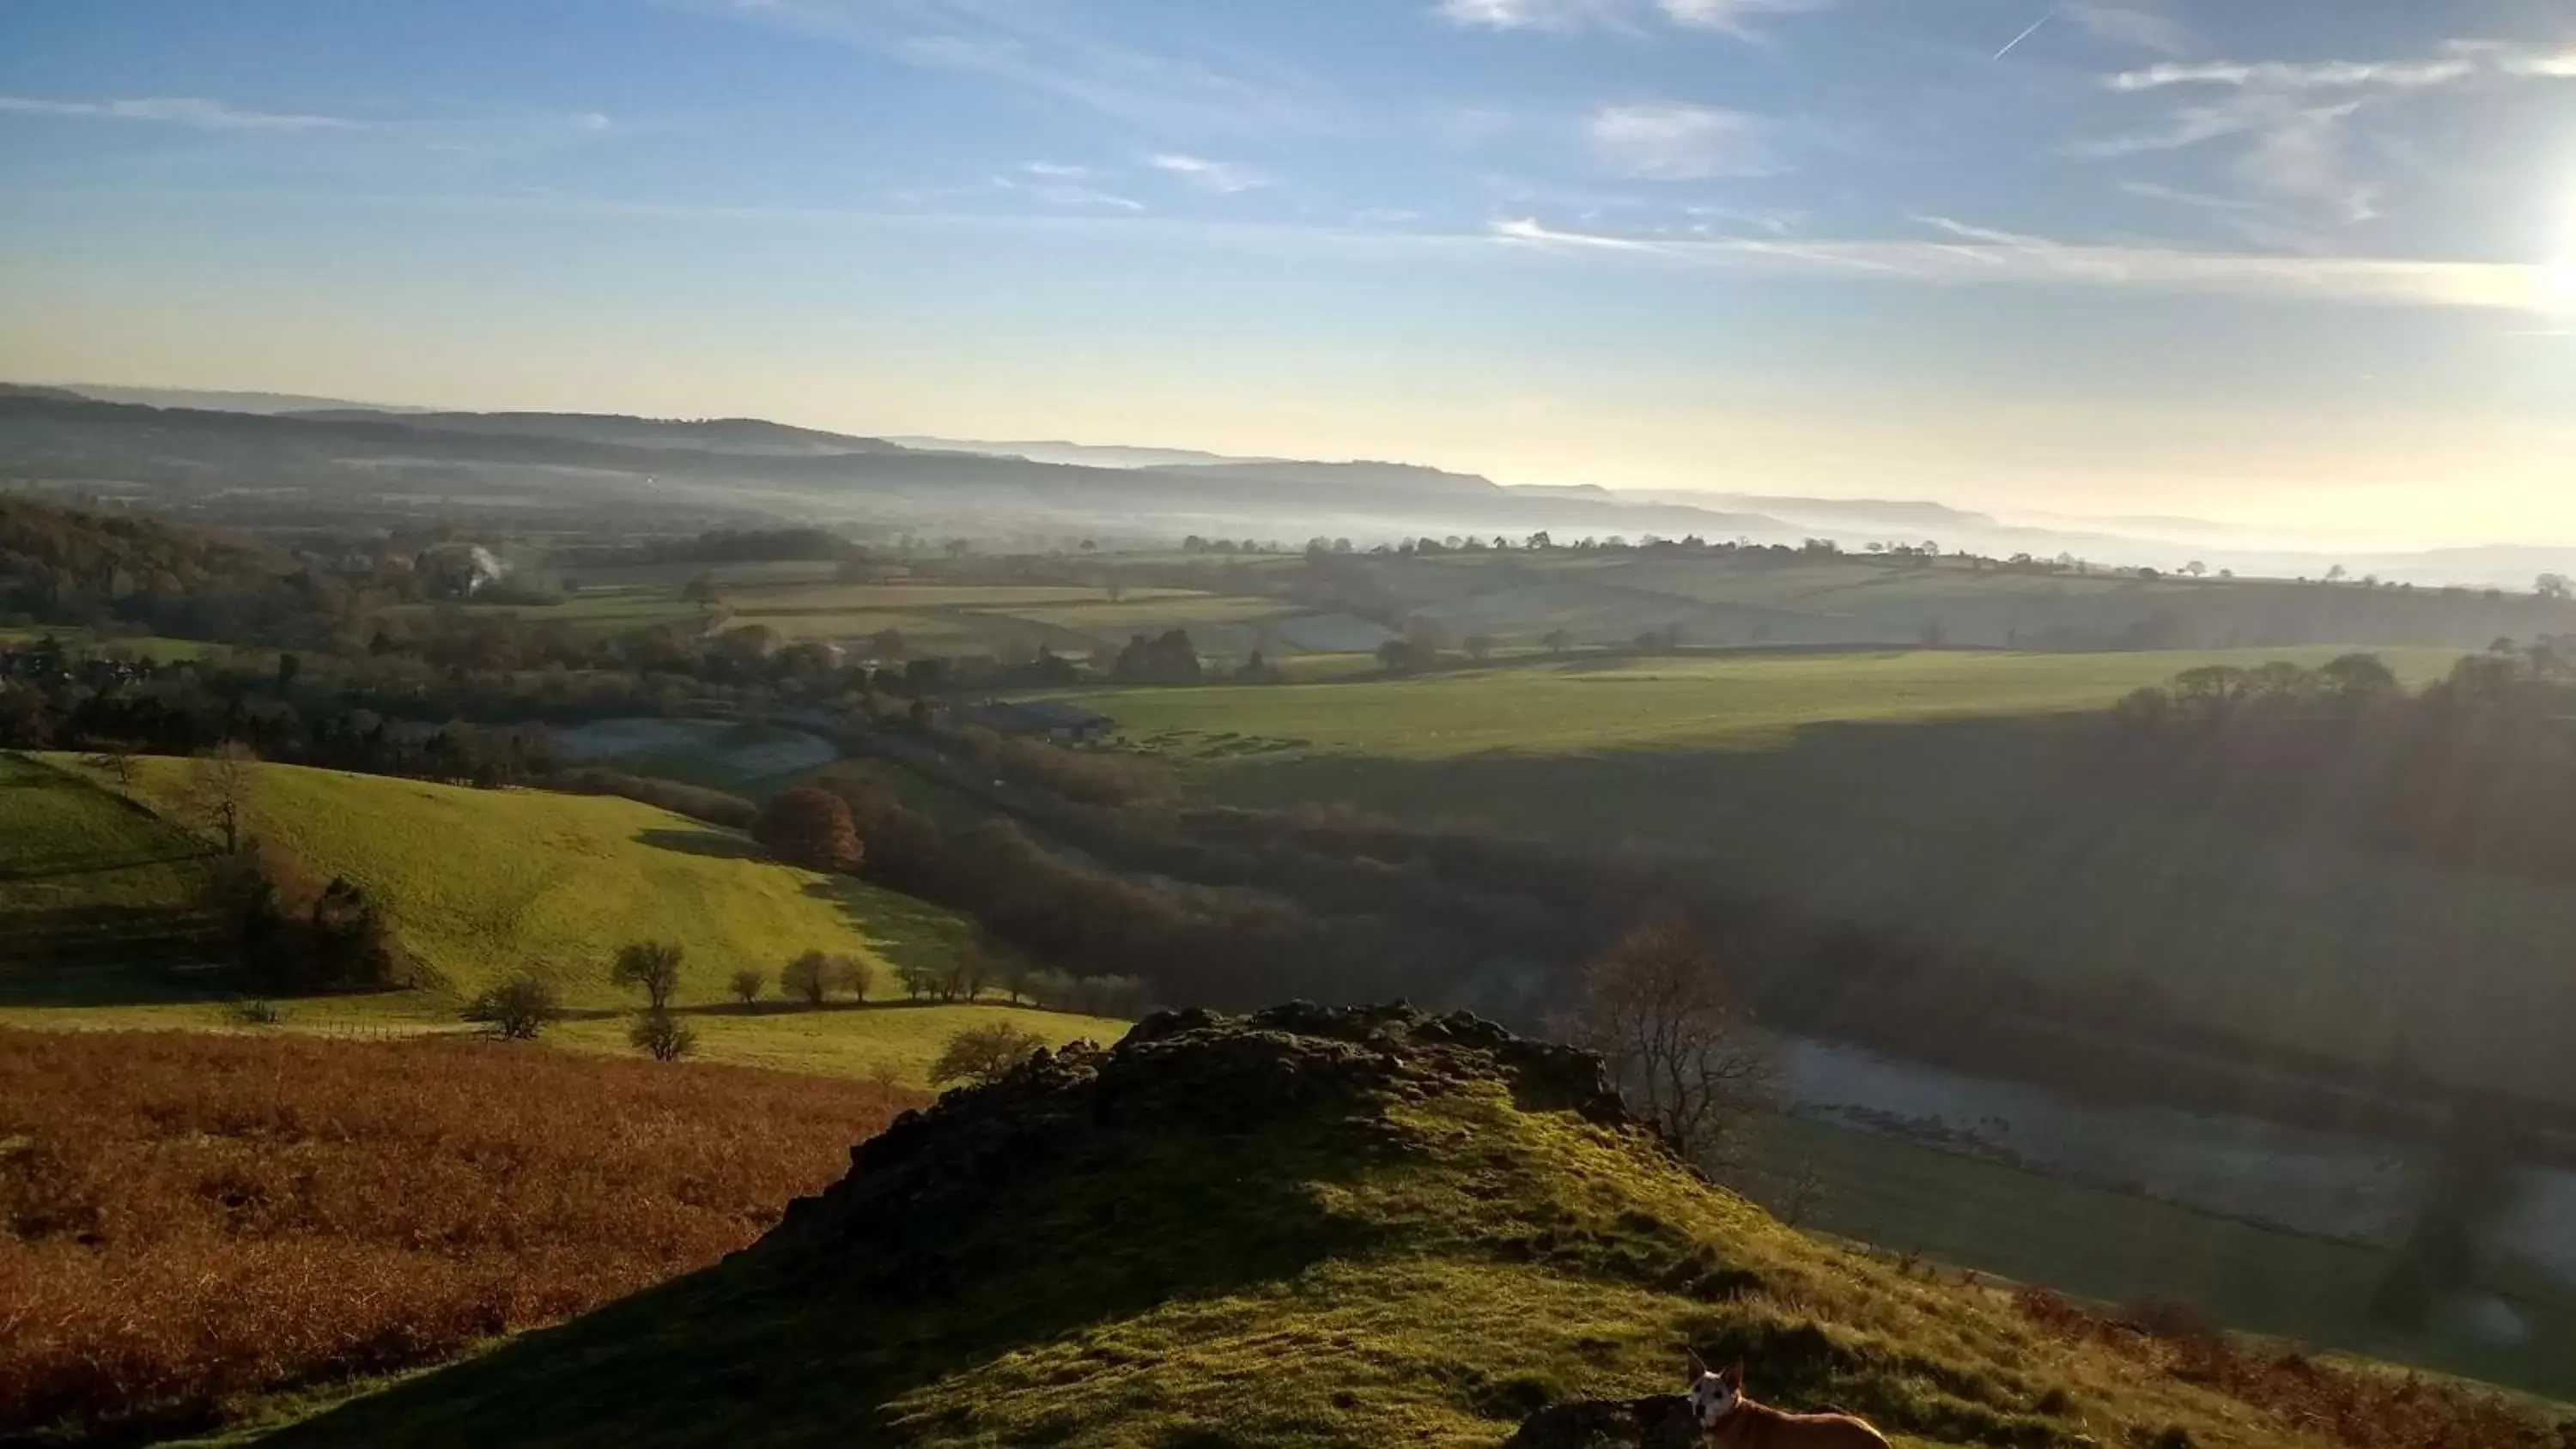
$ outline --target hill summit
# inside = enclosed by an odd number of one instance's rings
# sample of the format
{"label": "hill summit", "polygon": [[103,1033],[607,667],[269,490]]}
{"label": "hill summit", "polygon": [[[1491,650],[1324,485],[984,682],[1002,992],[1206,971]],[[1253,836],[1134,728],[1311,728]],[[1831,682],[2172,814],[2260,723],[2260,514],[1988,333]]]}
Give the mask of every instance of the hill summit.
{"label": "hill summit", "polygon": [[1524,1040],[1472,1016],[1292,1005],[1237,1019],[1193,1011],[1149,1017],[1113,1048],[1080,1043],[1037,1057],[994,1086],[956,1091],[854,1149],[850,1174],[718,1266],[304,1423],[275,1443],[1098,1445],[1149,1448],[1644,1443],[1620,1400],[1681,1388],[1684,1350],[1747,1363],[1756,1393],[1775,1403],[1852,1409],[1917,1442],[2021,1448],[2320,1444],[2266,1409],[2190,1381],[2158,1339],[2118,1347],[2070,1309],[2044,1315],[1994,1289],[1891,1267],[1799,1234],[1704,1180],[1622,1105],[1591,1055]]}

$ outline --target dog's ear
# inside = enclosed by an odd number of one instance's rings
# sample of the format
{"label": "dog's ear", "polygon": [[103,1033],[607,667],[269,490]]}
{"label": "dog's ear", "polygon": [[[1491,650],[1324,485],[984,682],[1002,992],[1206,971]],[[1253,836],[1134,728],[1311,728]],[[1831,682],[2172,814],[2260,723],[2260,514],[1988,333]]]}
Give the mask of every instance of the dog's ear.
{"label": "dog's ear", "polygon": [[1743,1361],[1739,1359],[1730,1365],[1720,1376],[1721,1380],[1728,1388],[1740,1390],[1743,1380]]}
{"label": "dog's ear", "polygon": [[1708,1375],[1711,1371],[1705,1361],[1693,1349],[1685,1347],[1691,1371],[1695,1379]]}

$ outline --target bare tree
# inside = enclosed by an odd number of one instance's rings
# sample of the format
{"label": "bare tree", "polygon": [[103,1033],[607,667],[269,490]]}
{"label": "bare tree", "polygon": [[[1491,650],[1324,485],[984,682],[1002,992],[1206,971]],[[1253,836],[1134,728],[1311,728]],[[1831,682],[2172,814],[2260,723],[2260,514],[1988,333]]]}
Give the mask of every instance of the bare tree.
{"label": "bare tree", "polygon": [[196,757],[192,764],[183,799],[187,812],[222,837],[226,855],[240,854],[246,830],[248,807],[255,788],[255,753],[237,742],[228,742]]}
{"label": "bare tree", "polygon": [[1824,1201],[1825,1189],[1821,1175],[1813,1159],[1802,1158],[1790,1183],[1780,1216],[1785,1224],[1794,1228],[1802,1225],[1803,1219]]}
{"label": "bare tree", "polygon": [[109,774],[115,781],[120,792],[132,795],[139,769],[138,751],[131,743],[111,741],[101,744],[95,752],[85,758],[84,763]]}
{"label": "bare tree", "polygon": [[1581,1003],[1569,1027],[1573,1040],[1601,1054],[1614,1078],[1636,1107],[1695,1160],[1714,1165],[1729,1160],[1744,1117],[1768,1103],[1775,1075],[1774,1063],[1733,994],[1723,962],[1712,945],[1685,921],[1659,918],[1633,927],[1585,970]]}

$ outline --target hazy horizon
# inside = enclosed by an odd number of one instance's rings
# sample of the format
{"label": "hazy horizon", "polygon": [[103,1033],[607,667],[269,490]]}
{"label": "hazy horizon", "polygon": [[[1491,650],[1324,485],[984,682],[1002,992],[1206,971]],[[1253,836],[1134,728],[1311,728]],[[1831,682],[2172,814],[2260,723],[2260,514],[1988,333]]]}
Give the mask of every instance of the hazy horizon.
{"label": "hazy horizon", "polygon": [[2576,18],[2529,0],[2233,6],[2210,0],[1348,0],[1289,8],[1010,0],[583,0],[534,12],[32,2],[0,18],[0,375],[122,385],[292,392],[471,408],[752,416],[839,431],[1188,448],[1232,455],[1399,459],[1526,484],[1928,500],[2000,514],[2151,515],[2442,544],[2576,540]]}

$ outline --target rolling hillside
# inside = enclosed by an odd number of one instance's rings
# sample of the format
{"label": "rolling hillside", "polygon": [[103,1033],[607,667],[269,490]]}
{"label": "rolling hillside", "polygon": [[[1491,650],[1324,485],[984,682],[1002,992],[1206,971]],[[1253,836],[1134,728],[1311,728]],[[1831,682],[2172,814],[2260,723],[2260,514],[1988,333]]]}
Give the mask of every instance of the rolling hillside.
{"label": "rolling hillside", "polygon": [[[556,980],[574,1005],[629,1005],[605,984],[604,965],[620,943],[645,938],[679,941],[688,951],[679,1000],[690,1004],[722,1000],[728,975],[744,965],[770,970],[808,948],[858,955],[886,965],[913,952],[947,953],[965,939],[966,925],[942,910],[844,877],[828,877],[768,862],[741,836],[623,799],[514,790],[489,791],[280,765],[261,765],[250,814],[254,832],[275,841],[318,876],[346,875],[386,908],[402,941],[459,996],[524,966]],[[58,810],[59,824],[42,828],[81,849],[72,834],[129,807],[95,790]],[[145,760],[137,791],[148,802],[169,809],[181,793],[183,761]],[[37,835],[14,812],[0,836]]]}
{"label": "rolling hillside", "polygon": [[[1316,1449],[1397,1444],[1492,1449],[1545,1407],[1679,1390],[1684,1349],[1745,1362],[1757,1393],[1795,1407],[1835,1406],[1870,1415],[1903,1444],[2038,1449],[2200,1445],[2268,1449],[2475,1443],[2487,1449],[2556,1449],[2547,1414],[2412,1380],[2236,1349],[2187,1330],[2169,1337],[2112,1329],[2060,1303],[1868,1258],[1796,1233],[1681,1166],[1604,1091],[1592,1058],[1516,1040],[1473,1018],[1295,1007],[1235,1022],[1194,1012],[1150,1019],[1112,1051],[1071,1051],[897,1125],[856,1152],[852,1172],[744,1255],[283,1431],[275,1445],[1049,1445],[1130,1449]],[[1550,1436],[1534,1421],[1513,1441],[1522,1446],[1639,1443],[1635,1434]]]}

